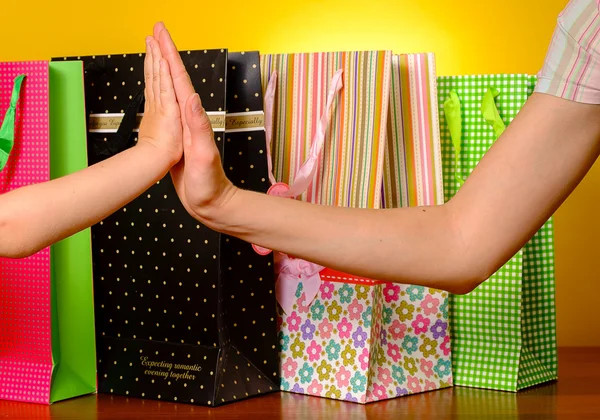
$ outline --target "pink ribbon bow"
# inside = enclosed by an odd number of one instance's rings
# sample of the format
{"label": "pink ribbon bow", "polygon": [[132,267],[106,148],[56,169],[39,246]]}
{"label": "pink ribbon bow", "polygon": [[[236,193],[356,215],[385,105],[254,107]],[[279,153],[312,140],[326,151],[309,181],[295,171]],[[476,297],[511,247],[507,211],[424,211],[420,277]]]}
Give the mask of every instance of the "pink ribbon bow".
{"label": "pink ribbon bow", "polygon": [[318,293],[321,283],[321,278],[319,274],[325,267],[300,259],[294,258],[282,253],[277,252],[274,256],[275,258],[275,271],[277,278],[275,287],[277,300],[286,314],[291,313],[294,305],[297,301],[296,294],[299,285],[302,284],[302,291],[305,295],[305,305],[309,305],[314,300]]}

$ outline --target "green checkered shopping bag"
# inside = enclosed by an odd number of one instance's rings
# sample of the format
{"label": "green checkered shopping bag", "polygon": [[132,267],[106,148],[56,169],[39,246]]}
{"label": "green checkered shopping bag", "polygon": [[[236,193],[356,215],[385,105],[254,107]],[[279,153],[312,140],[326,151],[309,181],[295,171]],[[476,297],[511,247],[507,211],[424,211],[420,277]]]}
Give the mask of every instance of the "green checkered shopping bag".
{"label": "green checkered shopping bag", "polygon": [[[514,391],[557,378],[557,359],[555,326],[553,225],[551,218],[522,249],[487,281],[470,294],[451,297],[451,317],[454,385]],[[455,76],[438,78],[440,117],[445,194],[447,200],[454,196],[465,178],[469,175],[503,129],[505,124],[510,123],[532,92],[536,77],[527,75],[482,75],[478,76]]]}

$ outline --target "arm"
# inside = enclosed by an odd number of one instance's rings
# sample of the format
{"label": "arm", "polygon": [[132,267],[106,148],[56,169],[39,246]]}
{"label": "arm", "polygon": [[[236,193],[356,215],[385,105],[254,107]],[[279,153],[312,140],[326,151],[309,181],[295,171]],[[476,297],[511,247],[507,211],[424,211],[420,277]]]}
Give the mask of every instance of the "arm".
{"label": "arm", "polygon": [[145,64],[146,94],[146,108],[138,142],[136,146],[104,161],[73,174],[48,182],[17,189],[0,196],[0,256],[16,258],[28,256],[103,219],[139,195],[164,176],[181,157],[181,123],[168,66],[161,56],[155,40],[149,38]]}
{"label": "arm", "polygon": [[136,197],[165,175],[170,167],[170,163],[160,149],[148,143],[143,142],[130,149],[102,162],[73,174],[52,181],[20,188],[0,196],[0,255],[15,258],[25,257],[100,221]]}
{"label": "arm", "polygon": [[485,156],[457,194],[450,202],[442,206],[380,210],[363,210],[321,206],[234,189],[218,204],[196,208],[196,217],[216,230],[329,267],[377,279],[416,284],[462,293],[470,291],[490,276],[518,251],[553,213],[582,179],[600,153],[600,106],[581,104],[542,94],[534,94],[505,132]]}
{"label": "arm", "polygon": [[[467,293],[485,280],[507,261],[539,228],[578,184],[596,159],[600,150],[600,106],[583,104],[543,94],[534,94],[468,179],[458,194],[447,204],[435,207],[380,210],[364,210],[320,206],[236,189],[225,177],[206,116],[195,96],[188,77],[178,77],[175,88],[190,139],[184,142],[185,167],[180,176],[178,193],[190,214],[211,228],[247,241],[343,271],[377,279],[435,287],[457,293]],[[169,34],[162,25],[158,25],[155,34],[174,74],[185,75],[185,70]]]}

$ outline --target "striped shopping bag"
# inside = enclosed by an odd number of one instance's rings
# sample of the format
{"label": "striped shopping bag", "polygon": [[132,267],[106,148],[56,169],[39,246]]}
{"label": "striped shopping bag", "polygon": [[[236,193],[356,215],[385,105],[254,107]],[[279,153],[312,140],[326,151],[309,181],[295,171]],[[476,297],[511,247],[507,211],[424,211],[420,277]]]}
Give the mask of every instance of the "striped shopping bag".
{"label": "striped shopping bag", "polygon": [[[366,52],[352,52],[261,55],[261,65],[263,89],[267,88],[274,72],[277,78],[277,84],[273,99],[272,142],[273,173],[277,181],[292,184],[303,163],[310,157],[313,140],[320,126],[324,130],[322,150],[314,167],[314,178],[299,199],[315,203],[347,207],[379,208],[381,204],[381,188],[383,176],[383,159],[386,135],[390,83],[391,53],[387,51],[370,51]],[[343,86],[328,104],[327,98],[331,80],[337,71],[342,71]],[[319,125],[323,117],[327,117],[331,117],[327,126]]]}
{"label": "striped shopping bag", "polygon": [[390,104],[387,151],[385,155],[384,188],[385,207],[391,208],[413,206],[423,206],[438,205],[444,202],[437,95],[436,71],[434,53],[406,54],[394,56],[391,78],[392,88],[392,98]]}

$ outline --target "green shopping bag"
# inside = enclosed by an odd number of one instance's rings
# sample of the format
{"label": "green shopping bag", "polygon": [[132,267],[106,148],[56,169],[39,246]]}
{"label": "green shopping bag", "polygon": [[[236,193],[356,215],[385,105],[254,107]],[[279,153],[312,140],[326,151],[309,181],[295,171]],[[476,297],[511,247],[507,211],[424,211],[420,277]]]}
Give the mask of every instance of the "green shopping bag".
{"label": "green shopping bag", "polygon": [[[96,391],[96,362],[90,228],[86,229],[51,246],[51,296],[53,309],[52,314],[52,356],[54,365],[50,396],[50,403],[94,392]],[[49,62],[50,109],[50,178],[54,179],[76,172],[88,166],[87,161],[86,121],[83,76],[83,65],[81,61],[71,62]]]}
{"label": "green shopping bag", "polygon": [[[553,223],[551,218],[522,249],[487,281],[470,294],[451,297],[450,318],[451,322],[454,384],[458,385],[509,391],[516,391],[557,378],[557,353],[556,349]],[[447,200],[453,197],[463,182],[504,129],[512,120],[533,91],[536,77],[527,75],[482,75],[438,77],[439,101],[445,194]]]}

